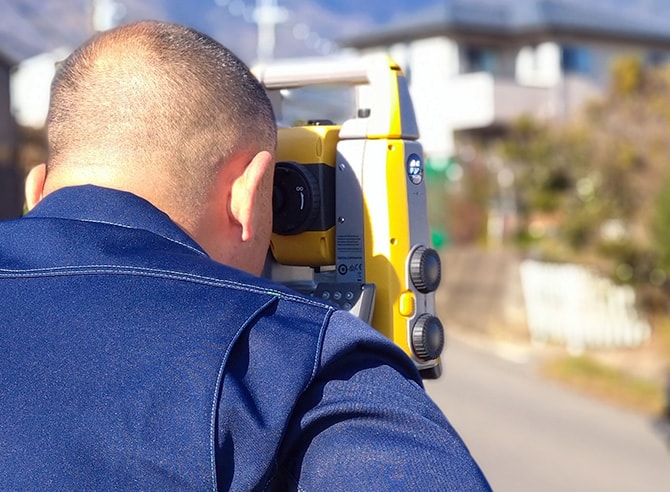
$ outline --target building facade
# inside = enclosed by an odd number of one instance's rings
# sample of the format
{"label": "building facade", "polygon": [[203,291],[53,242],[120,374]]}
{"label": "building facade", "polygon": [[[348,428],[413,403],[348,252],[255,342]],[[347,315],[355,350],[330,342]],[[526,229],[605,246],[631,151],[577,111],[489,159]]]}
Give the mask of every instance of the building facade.
{"label": "building facade", "polygon": [[387,52],[402,66],[407,75],[426,155],[433,160],[447,159],[454,154],[454,135],[460,132],[484,132],[503,128],[524,114],[543,120],[564,120],[570,118],[589,100],[596,98],[608,89],[612,64],[617,58],[632,55],[649,64],[663,64],[670,59],[670,21],[649,21],[616,10],[557,0],[520,0],[504,3],[492,3],[481,0],[455,0],[430,19],[342,40],[339,44],[345,49],[362,53]]}

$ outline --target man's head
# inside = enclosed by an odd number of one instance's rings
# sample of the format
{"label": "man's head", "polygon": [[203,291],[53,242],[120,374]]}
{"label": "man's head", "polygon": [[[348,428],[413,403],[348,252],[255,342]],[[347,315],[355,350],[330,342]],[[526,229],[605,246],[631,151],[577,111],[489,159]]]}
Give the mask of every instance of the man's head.
{"label": "man's head", "polygon": [[260,269],[258,256],[264,256],[270,231],[273,152],[276,144],[276,128],[271,105],[262,87],[238,58],[214,40],[189,28],[161,22],[141,22],[123,26],[101,34],[79,48],[61,64],[53,80],[48,120],[49,157],[46,167],[33,172],[27,183],[27,200],[30,207],[43,195],[65,186],[93,184],[130,191],[147,199],[167,213],[217,260],[257,273]]}

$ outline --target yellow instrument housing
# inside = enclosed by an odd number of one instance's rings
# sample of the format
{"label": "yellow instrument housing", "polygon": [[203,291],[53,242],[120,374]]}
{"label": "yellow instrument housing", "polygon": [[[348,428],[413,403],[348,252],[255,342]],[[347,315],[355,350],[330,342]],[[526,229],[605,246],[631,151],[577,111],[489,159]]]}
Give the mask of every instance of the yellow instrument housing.
{"label": "yellow instrument housing", "polygon": [[[290,161],[305,166],[321,164],[334,168],[336,163],[336,149],[340,127],[335,125],[324,125],[322,126],[304,126],[279,129],[276,156],[277,161]],[[309,230],[293,235],[272,234],[270,248],[275,259],[283,265],[316,267],[335,264],[335,229],[334,225],[326,230]]]}
{"label": "yellow instrument housing", "polygon": [[[343,122],[340,126],[315,124],[280,129],[276,161],[291,161],[307,169],[314,165],[326,165],[334,170],[335,201],[333,227],[310,229],[292,235],[272,234],[271,251],[279,265],[272,265],[270,277],[346,309],[359,316],[402,348],[414,361],[423,377],[436,378],[441,372],[440,355],[444,340],[443,328],[435,312],[435,293],[442,275],[439,254],[430,247],[430,230],[428,225],[423,156],[415,115],[406,79],[399,65],[386,56],[371,55],[352,59],[307,59],[256,67],[254,72],[268,91],[277,113],[281,117],[283,99],[293,89],[319,85],[346,84],[356,87],[356,116]],[[311,267],[306,279],[303,275],[305,267]]]}

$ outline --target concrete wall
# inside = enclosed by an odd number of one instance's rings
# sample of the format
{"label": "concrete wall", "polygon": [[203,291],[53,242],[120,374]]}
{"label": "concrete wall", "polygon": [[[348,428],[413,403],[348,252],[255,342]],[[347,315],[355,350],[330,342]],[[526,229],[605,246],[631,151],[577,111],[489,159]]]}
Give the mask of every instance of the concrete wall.
{"label": "concrete wall", "polygon": [[485,249],[473,247],[453,247],[440,252],[443,268],[442,282],[436,294],[437,311],[448,333],[451,329],[471,334],[510,340],[528,341],[529,337],[519,266],[521,261],[518,253],[514,250],[494,249]]}

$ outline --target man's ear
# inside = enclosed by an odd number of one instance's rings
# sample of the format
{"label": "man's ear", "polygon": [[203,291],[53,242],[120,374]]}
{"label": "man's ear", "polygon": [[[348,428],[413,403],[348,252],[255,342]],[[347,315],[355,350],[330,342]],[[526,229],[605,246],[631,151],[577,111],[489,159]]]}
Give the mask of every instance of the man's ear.
{"label": "man's ear", "polygon": [[27,209],[31,210],[42,200],[43,196],[44,186],[46,178],[46,164],[39,164],[30,170],[27,176],[25,184],[25,196]]}
{"label": "man's ear", "polygon": [[[273,160],[272,154],[266,151],[261,151],[254,156],[237,176],[234,180],[231,191],[230,208],[230,213],[233,219],[241,228],[241,240],[247,242],[256,234],[254,227],[254,211],[257,207],[266,206],[271,206],[271,197],[272,189],[271,184],[265,181],[272,178]],[[271,210],[263,211],[256,210],[256,214],[271,213]],[[266,192],[269,196],[265,196]]]}

